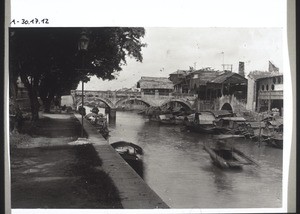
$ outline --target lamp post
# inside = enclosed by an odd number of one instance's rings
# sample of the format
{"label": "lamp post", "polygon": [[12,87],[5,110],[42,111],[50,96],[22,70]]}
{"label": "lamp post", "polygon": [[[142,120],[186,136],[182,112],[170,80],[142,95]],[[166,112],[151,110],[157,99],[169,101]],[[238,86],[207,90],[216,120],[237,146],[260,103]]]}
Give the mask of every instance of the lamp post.
{"label": "lamp post", "polygon": [[[81,36],[78,42],[78,49],[80,53],[81,51],[82,57],[82,70],[84,70],[84,55],[85,55],[88,48],[89,43],[89,39],[86,34],[86,32],[82,32],[81,35]],[[81,136],[82,138],[83,136],[83,120],[84,114],[83,116],[84,102],[84,78],[83,76],[82,83],[82,119]]]}

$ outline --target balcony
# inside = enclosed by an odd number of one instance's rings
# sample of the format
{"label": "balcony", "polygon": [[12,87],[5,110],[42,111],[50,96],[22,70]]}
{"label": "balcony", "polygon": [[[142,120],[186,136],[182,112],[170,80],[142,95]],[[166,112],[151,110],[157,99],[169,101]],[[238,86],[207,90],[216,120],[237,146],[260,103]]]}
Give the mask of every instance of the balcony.
{"label": "balcony", "polygon": [[262,99],[267,100],[269,99],[274,100],[283,99],[283,90],[279,90],[281,91],[259,91],[258,95],[258,99]]}

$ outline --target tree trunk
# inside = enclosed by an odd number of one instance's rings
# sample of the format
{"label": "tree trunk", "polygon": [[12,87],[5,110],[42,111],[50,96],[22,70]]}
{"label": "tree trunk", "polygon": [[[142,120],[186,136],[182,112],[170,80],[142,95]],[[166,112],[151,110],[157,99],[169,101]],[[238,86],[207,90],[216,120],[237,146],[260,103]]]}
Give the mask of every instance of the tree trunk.
{"label": "tree trunk", "polygon": [[28,91],[28,95],[30,100],[31,111],[32,115],[32,121],[35,121],[39,119],[39,110],[40,104],[38,100],[37,91],[37,82],[36,80],[36,84],[30,84],[26,75],[24,75],[21,71],[20,74],[21,79]]}
{"label": "tree trunk", "polygon": [[43,101],[44,111],[45,113],[49,113],[50,111],[51,103],[54,97],[53,93],[51,93],[47,96],[43,97],[41,95],[42,103]]}
{"label": "tree trunk", "polygon": [[40,103],[39,103],[36,91],[35,91],[31,88],[30,87],[29,93],[29,97],[31,106],[32,120],[33,121],[35,121],[39,119],[39,113],[38,115],[39,111]]}
{"label": "tree trunk", "polygon": [[47,113],[51,112],[50,111],[51,104],[51,100],[48,98],[44,101],[43,102],[44,108],[44,112]]}

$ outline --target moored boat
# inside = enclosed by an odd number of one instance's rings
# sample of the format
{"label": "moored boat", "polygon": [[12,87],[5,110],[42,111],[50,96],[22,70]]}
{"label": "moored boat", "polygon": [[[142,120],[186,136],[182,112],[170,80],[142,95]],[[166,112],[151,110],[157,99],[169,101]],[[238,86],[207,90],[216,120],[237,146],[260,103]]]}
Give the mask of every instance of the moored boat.
{"label": "moored boat", "polygon": [[259,165],[256,161],[249,157],[241,151],[233,147],[231,144],[231,146],[224,140],[231,139],[236,137],[240,137],[240,135],[221,135],[215,143],[214,141],[214,145],[212,145],[204,144],[204,149],[210,156],[214,164],[222,168],[229,169],[229,168],[234,169],[236,168],[241,169],[243,166],[248,165],[254,165],[258,166]]}
{"label": "moored boat", "polygon": [[232,117],[223,117],[215,121],[217,127],[221,129],[222,127],[224,130],[228,130],[225,132],[228,134],[242,135],[246,137],[249,137],[253,136],[253,130],[250,124],[246,120],[244,117],[230,116]]}
{"label": "moored boat", "polygon": [[140,176],[141,177],[143,178],[143,161],[142,157],[143,153],[143,149],[139,146],[130,142],[123,141],[119,141],[111,144],[110,144],[121,156]]}
{"label": "moored boat", "polygon": [[259,128],[255,130],[254,135],[256,139],[260,142],[264,142],[266,145],[278,148],[283,149],[283,122],[281,118],[277,118],[277,119],[273,117],[269,117],[269,118],[262,120],[261,124]]}
{"label": "moored boat", "polygon": [[223,134],[227,132],[228,130],[221,127],[217,127],[215,123],[216,118],[214,114],[212,112],[208,111],[203,111],[201,112],[197,112],[186,117],[186,120],[184,120],[184,123],[188,130],[195,132],[207,134]]}
{"label": "moored boat", "polygon": [[178,125],[182,125],[184,122],[184,118],[186,117],[182,116],[176,116],[172,114],[161,114],[163,115],[159,115],[160,120],[159,121],[160,123],[165,124]]}

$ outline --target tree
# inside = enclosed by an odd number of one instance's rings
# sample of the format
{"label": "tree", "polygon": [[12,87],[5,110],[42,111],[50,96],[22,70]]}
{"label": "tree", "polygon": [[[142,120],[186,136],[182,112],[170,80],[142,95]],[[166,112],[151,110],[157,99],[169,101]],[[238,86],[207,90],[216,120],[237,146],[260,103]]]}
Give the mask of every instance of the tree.
{"label": "tree", "polygon": [[[84,79],[88,82],[90,76],[95,75],[99,78],[111,80],[122,70],[122,66],[126,65],[126,57],[133,57],[138,61],[142,62],[142,48],[146,46],[140,39],[146,34],[144,28],[120,28],[115,27],[113,28],[21,28],[10,29],[10,70],[11,80],[15,80],[15,76],[20,76],[22,81],[27,89],[31,104],[32,120],[38,119],[39,104],[38,97],[39,95],[47,112],[50,108],[50,104],[55,96],[59,96],[76,88],[79,82]],[[85,30],[90,40],[88,51],[85,53],[83,62],[83,53],[78,52],[77,45],[80,35]]]}

